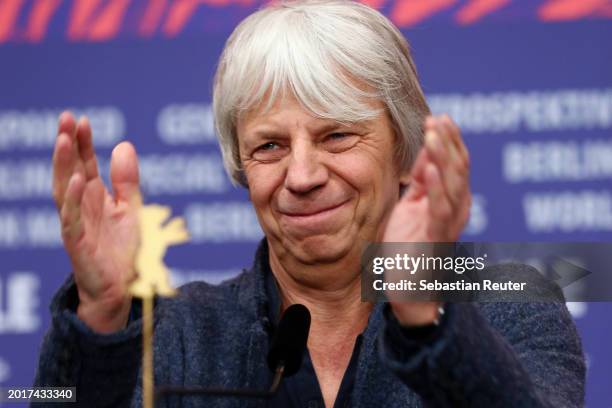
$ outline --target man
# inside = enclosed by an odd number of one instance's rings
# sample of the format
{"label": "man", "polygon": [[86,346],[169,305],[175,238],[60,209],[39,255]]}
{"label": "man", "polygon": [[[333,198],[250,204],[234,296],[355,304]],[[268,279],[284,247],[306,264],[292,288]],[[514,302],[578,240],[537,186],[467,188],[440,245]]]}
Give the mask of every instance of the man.
{"label": "man", "polygon": [[[367,242],[451,242],[457,240],[467,220],[470,204],[468,181],[469,158],[457,128],[448,117],[430,117],[404,37],[383,15],[361,4],[342,1],[304,1],[269,6],[243,21],[228,40],[216,74],[213,99],[216,125],[226,167],[233,181],[246,187],[265,235],[251,270],[216,288],[201,282],[183,286],[177,299],[160,299],[156,305],[155,348],[155,384],[265,389],[271,379],[264,357],[280,313],[294,302],[306,305],[313,317],[302,369],[285,383],[272,401],[172,396],[160,402],[161,406],[252,406],[401,407],[429,404],[433,406],[581,406],[583,399],[584,363],[579,340],[564,304],[540,304],[393,302],[388,307],[360,301],[360,258]],[[99,178],[89,121],[62,114],[54,154],[54,195],[60,214],[64,242],[74,272],[52,302],[53,324],[43,344],[36,385],[75,386],[82,406],[141,406],[139,370],[141,324],[138,309],[126,290],[135,277],[133,267],[138,245],[137,211],[139,200],[137,154],[127,141],[115,147],[111,164],[112,195]],[[526,268],[516,267],[509,272],[524,273]]]}

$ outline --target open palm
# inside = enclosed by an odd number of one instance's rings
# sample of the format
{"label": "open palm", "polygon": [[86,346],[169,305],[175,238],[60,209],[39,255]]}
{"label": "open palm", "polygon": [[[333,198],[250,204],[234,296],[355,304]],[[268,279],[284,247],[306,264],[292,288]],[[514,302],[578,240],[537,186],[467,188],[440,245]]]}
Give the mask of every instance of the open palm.
{"label": "open palm", "polygon": [[111,162],[111,180],[113,195],[106,189],[99,174],[92,138],[91,128],[87,119],[82,117],[77,124],[72,115],[66,112],[61,115],[53,160],[53,195],[59,211],[64,245],[71,261],[79,296],[79,316],[94,329],[103,332],[115,330],[128,315],[130,299],[128,289],[129,283],[135,278],[134,263],[139,241],[137,210],[141,206],[137,158],[133,145],[126,142],[119,144],[113,151]]}

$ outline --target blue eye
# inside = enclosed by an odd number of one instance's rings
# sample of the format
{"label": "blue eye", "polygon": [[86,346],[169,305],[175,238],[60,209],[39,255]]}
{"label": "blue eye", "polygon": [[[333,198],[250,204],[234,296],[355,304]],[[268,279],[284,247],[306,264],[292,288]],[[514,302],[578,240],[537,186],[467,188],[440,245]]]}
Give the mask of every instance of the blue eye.
{"label": "blue eye", "polygon": [[268,142],[258,147],[258,150],[274,150],[272,149],[278,148],[278,145],[276,143],[272,142]]}
{"label": "blue eye", "polygon": [[269,141],[261,144],[254,150],[252,154],[252,158],[261,162],[273,162],[281,159],[287,154],[288,148],[282,143]]}
{"label": "blue eye", "polygon": [[356,145],[360,138],[358,134],[350,132],[337,132],[329,133],[323,140],[322,146],[328,151],[332,153],[341,153],[348,150]]}

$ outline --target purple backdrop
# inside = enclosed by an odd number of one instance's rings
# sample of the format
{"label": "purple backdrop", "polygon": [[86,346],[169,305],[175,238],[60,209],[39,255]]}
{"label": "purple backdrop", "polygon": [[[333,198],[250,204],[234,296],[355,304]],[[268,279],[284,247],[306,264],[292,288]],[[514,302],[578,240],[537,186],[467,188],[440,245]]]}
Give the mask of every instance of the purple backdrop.
{"label": "purple backdrop", "polygon": [[[90,115],[103,172],[107,172],[110,150],[121,139],[130,139],[139,150],[144,192],[148,201],[168,204],[186,217],[194,240],[190,244],[170,249],[167,258],[176,285],[195,279],[219,281],[249,265],[261,232],[244,191],[233,188],[223,172],[213,130],[210,103],[212,74],[225,40],[237,22],[259,5],[250,1],[0,0],[0,265],[0,386],[31,385],[42,335],[49,323],[48,305],[52,295],[71,269],[63,252],[50,191],[51,152],[58,113],[65,108]],[[449,112],[461,126],[471,154],[474,206],[464,240],[529,241],[612,241],[612,46],[611,1],[459,1],[377,0],[369,1],[391,16],[409,39],[427,97],[436,112]],[[589,363],[587,407],[608,407],[612,402],[610,377],[612,358],[612,306],[608,303],[574,303],[569,305],[580,331]]]}

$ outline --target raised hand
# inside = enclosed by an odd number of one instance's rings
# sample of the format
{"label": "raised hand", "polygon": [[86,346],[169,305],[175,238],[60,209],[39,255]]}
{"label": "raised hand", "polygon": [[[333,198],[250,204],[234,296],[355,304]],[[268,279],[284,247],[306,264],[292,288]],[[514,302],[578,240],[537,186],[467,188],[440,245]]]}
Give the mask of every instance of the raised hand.
{"label": "raised hand", "polygon": [[471,203],[471,195],[469,187],[469,157],[458,128],[446,114],[438,117],[428,117],[425,124],[425,144],[419,153],[411,171],[409,187],[395,207],[387,225],[384,237],[384,242],[453,242],[458,239],[468,220]]}
{"label": "raised hand", "polygon": [[109,333],[124,327],[128,318],[131,299],[128,289],[130,282],[135,279],[134,263],[139,242],[138,213],[141,202],[137,157],[134,147],[128,142],[119,143],[112,152],[110,171],[113,194],[107,190],[99,174],[97,161],[92,141],[92,132],[88,119],[82,116],[77,123],[70,112],[60,114],[57,138],[53,156],[53,196],[59,211],[63,243],[71,262],[79,297],[78,315],[92,330],[102,333]]}
{"label": "raised hand", "polygon": [[[387,224],[383,242],[453,242],[458,239],[468,220],[471,203],[471,195],[469,187],[469,157],[458,128],[446,114],[438,117],[428,117],[425,124],[425,143],[418,155],[410,175],[410,184],[408,189],[395,206]],[[437,318],[438,302],[391,302],[392,308],[399,321],[408,325],[417,325],[430,323]]]}

